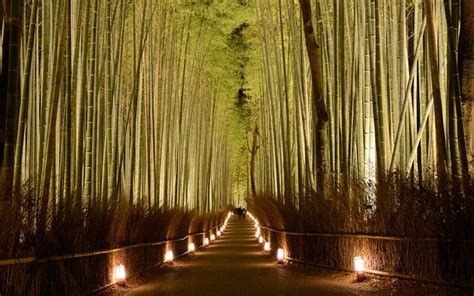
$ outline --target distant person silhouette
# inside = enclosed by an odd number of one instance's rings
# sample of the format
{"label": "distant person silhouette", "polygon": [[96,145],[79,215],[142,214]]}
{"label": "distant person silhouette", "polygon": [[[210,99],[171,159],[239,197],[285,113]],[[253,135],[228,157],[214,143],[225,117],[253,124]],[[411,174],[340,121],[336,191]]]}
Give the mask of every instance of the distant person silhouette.
{"label": "distant person silhouette", "polygon": [[242,212],[243,219],[245,219],[246,215],[247,212],[245,208],[244,209],[243,207]]}
{"label": "distant person silhouette", "polygon": [[239,214],[239,219],[242,219],[243,211],[243,210],[239,205],[239,208],[237,210],[238,216]]}

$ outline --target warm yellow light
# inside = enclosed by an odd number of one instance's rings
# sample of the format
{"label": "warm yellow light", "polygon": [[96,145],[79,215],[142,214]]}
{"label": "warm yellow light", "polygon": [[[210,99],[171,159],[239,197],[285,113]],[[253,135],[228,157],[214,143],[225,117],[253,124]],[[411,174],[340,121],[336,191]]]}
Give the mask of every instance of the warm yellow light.
{"label": "warm yellow light", "polygon": [[209,238],[206,237],[204,240],[204,245],[207,246],[209,245]]}
{"label": "warm yellow light", "polygon": [[259,244],[263,244],[264,242],[264,240],[263,236],[259,236],[258,240]]}
{"label": "warm yellow light", "polygon": [[219,229],[217,232],[217,237],[220,237],[221,236],[221,232]]}
{"label": "warm yellow light", "polygon": [[169,250],[165,253],[164,262],[168,263],[172,263],[174,259],[174,256],[173,251]]}
{"label": "warm yellow light", "polygon": [[357,276],[357,281],[363,281],[365,278],[364,269],[365,271],[365,266],[364,261],[361,256],[356,256],[358,257],[354,257],[354,268],[356,272]]}
{"label": "warm yellow light", "polygon": [[125,266],[122,264],[115,266],[113,274],[113,281],[119,284],[124,284],[126,279],[126,275]]}
{"label": "warm yellow light", "polygon": [[260,235],[260,230],[259,226],[256,230],[255,237],[258,239]]}
{"label": "warm yellow light", "polygon": [[285,251],[281,248],[280,247],[277,251],[277,260],[279,264],[282,264],[284,262],[285,256]]}
{"label": "warm yellow light", "polygon": [[210,239],[212,241],[214,241],[216,238],[215,234],[211,234]]}
{"label": "warm yellow light", "polygon": [[270,244],[269,242],[265,242],[264,245],[264,251],[266,252],[270,252],[271,248]]}
{"label": "warm yellow light", "polygon": [[195,244],[191,242],[191,243],[188,244],[188,252],[190,253],[194,253],[195,251]]}
{"label": "warm yellow light", "polygon": [[357,273],[364,272],[365,267],[364,264],[364,260],[359,256],[355,257],[354,258],[354,266],[355,270]]}

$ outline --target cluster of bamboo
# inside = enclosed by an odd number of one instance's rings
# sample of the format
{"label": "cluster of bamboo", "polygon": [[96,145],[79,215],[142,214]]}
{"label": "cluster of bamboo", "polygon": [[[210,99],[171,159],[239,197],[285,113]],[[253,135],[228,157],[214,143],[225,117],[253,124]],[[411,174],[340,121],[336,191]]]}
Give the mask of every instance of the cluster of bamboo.
{"label": "cluster of bamboo", "polygon": [[[189,207],[204,212],[216,209],[231,201],[233,192],[241,192],[246,182],[252,194],[267,192],[280,196],[296,197],[328,185],[335,187],[361,181],[370,187],[388,172],[397,170],[409,174],[421,182],[435,172],[441,179],[452,178],[455,188],[466,188],[470,180],[462,112],[458,64],[458,54],[460,11],[459,0],[373,0],[321,1],[297,0],[213,1],[133,0],[43,1],[33,0],[27,3],[12,1],[2,2],[2,79],[6,78],[6,109],[1,119],[4,125],[2,180],[16,189],[26,185],[40,203],[42,211],[96,204],[105,206],[120,199],[148,206]],[[248,179],[245,170],[244,132],[253,130]]]}
{"label": "cluster of bamboo", "polygon": [[[292,0],[257,0],[257,9],[262,47],[260,66],[261,72],[250,80],[260,84],[252,89],[260,99],[254,135],[256,149],[251,150],[252,165],[250,176],[253,194],[266,192],[281,196],[303,196],[305,192],[326,184],[330,186],[348,186],[353,182],[363,182],[370,187],[378,182],[385,173],[396,171],[411,174],[415,180],[422,181],[433,176],[433,172],[441,179],[449,178],[460,193],[470,182],[465,137],[461,100],[457,53],[459,40],[460,0],[381,0],[322,1]],[[315,72],[321,79],[312,81]],[[308,53],[316,60],[307,59]],[[318,161],[318,153],[323,156]]]}
{"label": "cluster of bamboo", "polygon": [[107,206],[123,199],[149,208],[157,206],[191,208],[204,213],[230,203],[232,184],[232,146],[228,135],[237,130],[228,119],[234,99],[229,94],[234,87],[232,61],[233,55],[225,41],[228,36],[219,26],[228,16],[220,15],[205,3],[195,4],[184,1],[119,0],[57,1],[9,1],[2,3],[2,52],[8,50],[8,68],[1,73],[8,78],[5,142],[3,147],[2,180],[11,184],[13,189],[26,188],[41,205],[42,216],[71,206],[86,207],[93,205]]}

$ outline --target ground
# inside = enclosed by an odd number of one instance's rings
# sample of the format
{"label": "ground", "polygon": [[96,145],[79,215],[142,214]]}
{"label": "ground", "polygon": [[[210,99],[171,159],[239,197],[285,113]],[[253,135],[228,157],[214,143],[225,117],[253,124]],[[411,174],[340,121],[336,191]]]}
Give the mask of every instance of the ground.
{"label": "ground", "polygon": [[106,295],[280,295],[470,295],[474,293],[469,291],[398,279],[370,276],[362,283],[355,282],[355,277],[353,273],[329,271],[299,264],[278,265],[274,257],[270,255],[265,255],[255,239],[253,225],[250,220],[240,220],[234,215],[230,220],[224,235],[208,248],[200,249],[196,254],[187,256],[175,261],[172,265],[165,265],[152,272],[142,276],[128,280],[126,287],[114,287],[102,293]]}

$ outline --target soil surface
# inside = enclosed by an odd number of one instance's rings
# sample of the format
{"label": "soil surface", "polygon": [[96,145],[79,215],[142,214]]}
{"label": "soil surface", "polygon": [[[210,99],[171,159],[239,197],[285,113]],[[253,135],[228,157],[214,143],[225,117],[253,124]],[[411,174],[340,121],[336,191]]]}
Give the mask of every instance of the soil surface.
{"label": "soil surface", "polygon": [[174,261],[173,265],[165,265],[153,272],[142,277],[128,280],[126,287],[114,287],[103,294],[110,295],[230,295],[370,295],[473,295],[471,292],[429,285],[424,285],[417,282],[370,276],[366,281],[359,283],[354,282],[355,275],[351,273],[328,271],[296,264],[278,265],[274,256],[264,254],[262,248],[255,239],[253,223],[250,219],[240,220],[234,215],[230,219],[226,230],[222,236],[207,248],[199,249],[196,253]]}

